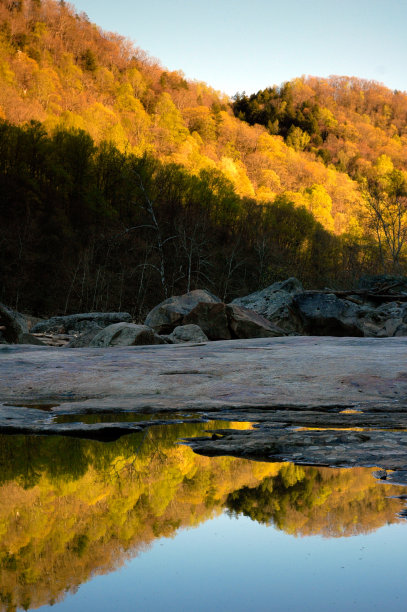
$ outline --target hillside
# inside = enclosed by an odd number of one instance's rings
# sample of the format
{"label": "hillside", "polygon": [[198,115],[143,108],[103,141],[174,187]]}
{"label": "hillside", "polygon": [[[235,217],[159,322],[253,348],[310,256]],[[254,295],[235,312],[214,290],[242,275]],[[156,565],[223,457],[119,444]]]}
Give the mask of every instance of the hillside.
{"label": "hillside", "polygon": [[[404,268],[404,237],[394,228],[390,237],[388,227],[399,214],[404,229],[407,155],[407,96],[373,83],[344,78],[299,80],[249,96],[237,95],[233,103],[203,83],[187,81],[180,72],[170,72],[121,36],[103,31],[67,3],[53,0],[0,0],[0,107],[2,216],[11,220],[3,235],[3,248],[8,260],[0,271],[4,279],[0,299],[38,311],[125,306],[135,312],[136,292],[139,313],[165,294],[204,285],[228,298],[294,273],[307,283],[348,282],[361,272]],[[390,221],[380,219],[376,201],[397,209]],[[153,211],[155,220],[149,237],[137,230],[137,240],[127,229],[151,223]],[[57,277],[54,300],[45,299],[44,290]],[[23,297],[16,275],[32,295]],[[108,251],[110,259],[101,261],[100,254]],[[80,176],[73,160],[80,160]]]}

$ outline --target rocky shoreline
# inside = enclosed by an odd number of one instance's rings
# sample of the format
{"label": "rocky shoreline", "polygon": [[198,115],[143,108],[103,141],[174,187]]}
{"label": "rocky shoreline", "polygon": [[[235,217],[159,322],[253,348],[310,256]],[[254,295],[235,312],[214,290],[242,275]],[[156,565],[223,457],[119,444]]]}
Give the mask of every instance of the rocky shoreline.
{"label": "rocky shoreline", "polygon": [[82,313],[38,321],[31,329],[25,317],[0,304],[0,434],[62,435],[107,441],[160,424],[217,420],[253,423],[248,430],[215,430],[211,436],[187,441],[196,452],[208,455],[232,455],[246,458],[341,467],[381,467],[381,477],[407,484],[407,278],[385,276],[362,279],[353,291],[305,291],[294,277],[226,305],[208,291],[197,290],[165,300],[150,312],[142,325],[134,323],[129,313]]}
{"label": "rocky shoreline", "polygon": [[[107,441],[161,423],[218,420],[250,422],[256,425],[250,430],[216,430],[208,438],[188,440],[195,451],[209,455],[230,455],[272,461],[286,460],[301,463],[341,467],[374,466],[383,470],[384,477],[407,483],[407,338],[346,338],[294,336],[186,344],[107,348],[64,349],[10,345],[0,346],[0,432],[51,435],[68,435]],[[108,422],[87,423],[84,415],[110,415]],[[134,422],[119,422],[122,413],[135,414]]]}
{"label": "rocky shoreline", "polygon": [[171,344],[265,337],[274,337],[296,335],[308,335],[346,337],[374,337],[378,338],[407,336],[407,277],[383,275],[362,278],[355,289],[338,291],[331,289],[305,291],[300,282],[294,278],[287,279],[244,297],[238,298],[227,304],[206,290],[195,290],[183,295],[170,297],[152,309],[142,324],[133,321],[131,315],[125,312],[103,313],[83,313],[54,317],[36,322],[33,326],[30,319],[0,304],[0,343],[34,344],[72,348]]}

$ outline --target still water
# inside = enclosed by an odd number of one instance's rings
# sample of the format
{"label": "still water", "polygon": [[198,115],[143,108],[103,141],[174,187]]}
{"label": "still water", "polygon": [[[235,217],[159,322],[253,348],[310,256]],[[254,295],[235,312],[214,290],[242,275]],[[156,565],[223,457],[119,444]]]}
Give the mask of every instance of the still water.
{"label": "still water", "polygon": [[[110,444],[56,437],[0,437],[0,610],[35,609],[65,611],[245,611],[372,610],[403,611],[407,610],[407,522],[396,515],[405,506],[395,497],[407,493],[406,488],[387,485],[374,480],[371,469],[356,468],[351,470],[293,466],[287,463],[261,463],[228,457],[208,458],[194,454],[187,446],[176,444],[179,438],[203,434],[214,423],[186,425],[154,426],[146,433],[127,436]],[[216,423],[215,427],[244,427],[245,424]]]}

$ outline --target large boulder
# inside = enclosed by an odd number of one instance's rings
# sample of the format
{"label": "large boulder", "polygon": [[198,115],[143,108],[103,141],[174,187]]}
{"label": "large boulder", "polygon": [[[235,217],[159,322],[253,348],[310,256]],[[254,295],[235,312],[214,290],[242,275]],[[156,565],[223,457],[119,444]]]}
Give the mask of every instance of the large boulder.
{"label": "large boulder", "polygon": [[17,312],[5,306],[4,304],[0,303],[0,331],[4,342],[9,343],[19,343],[23,335],[28,333],[28,326],[24,317]]}
{"label": "large boulder", "polygon": [[62,316],[56,316],[44,321],[37,323],[31,330],[32,333],[51,333],[68,334],[74,332],[84,332],[92,328],[99,327],[104,328],[113,324],[124,322],[131,323],[132,319],[131,314],[123,312],[102,313],[98,312],[96,313],[84,313]]}
{"label": "large boulder", "polygon": [[226,340],[236,338],[249,338],[282,336],[286,335],[284,331],[271,323],[266,319],[252,310],[233,304],[227,305],[223,303],[212,304],[200,303],[183,319],[184,324],[188,325],[192,324],[197,325],[201,328],[208,338],[212,340]]}
{"label": "large boulder", "polygon": [[27,344],[42,345],[43,343],[29,333],[27,321],[24,316],[0,303],[0,344]]}
{"label": "large boulder", "polygon": [[284,336],[287,334],[282,329],[274,325],[268,320],[256,312],[247,308],[233,304],[226,305],[226,311],[228,319],[229,327],[232,333],[233,337],[242,339]]}
{"label": "large boulder", "polygon": [[138,345],[150,345],[163,344],[166,342],[150,328],[146,326],[129,323],[116,323],[101,330],[93,337],[88,346],[93,347],[131,346]]}
{"label": "large boulder", "polygon": [[302,331],[301,322],[296,311],[293,307],[293,297],[303,292],[302,284],[296,278],[292,277],[287,280],[275,283],[264,289],[243,297],[233,300],[232,303],[250,309],[263,316],[276,326],[281,328],[288,333],[298,333]]}
{"label": "large boulder", "polygon": [[204,342],[208,341],[208,337],[206,335],[199,326],[192,324],[181,326],[176,327],[172,333],[168,338],[170,342],[176,344],[188,342]]}
{"label": "large boulder", "polygon": [[183,322],[184,325],[188,325],[193,324],[199,326],[210,340],[228,340],[233,337],[229,328],[229,324],[226,304],[221,302],[217,303],[209,303],[199,302],[191,312],[184,317]]}
{"label": "large boulder", "polygon": [[220,303],[220,299],[205,290],[194,290],[186,294],[179,296],[173,296],[162,302],[150,311],[145,320],[144,324],[152,328],[159,334],[169,334],[178,326],[183,322],[184,317],[190,313],[199,303],[206,303],[213,304]]}
{"label": "large boulder", "polygon": [[372,309],[360,306],[350,301],[341,299],[332,294],[316,292],[305,292],[294,297],[293,304],[301,320],[305,334],[323,336],[321,335],[334,336],[365,336],[362,320],[371,313]]}

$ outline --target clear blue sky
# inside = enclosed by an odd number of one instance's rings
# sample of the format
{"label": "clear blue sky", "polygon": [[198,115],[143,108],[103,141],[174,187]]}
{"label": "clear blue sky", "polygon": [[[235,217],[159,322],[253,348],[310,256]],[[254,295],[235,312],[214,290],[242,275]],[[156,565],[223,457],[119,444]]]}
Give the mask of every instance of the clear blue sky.
{"label": "clear blue sky", "polygon": [[206,82],[214,88],[232,95],[238,91],[250,93],[301,75],[328,76],[332,74],[353,76],[377,80],[394,89],[407,90],[407,0],[150,0],[116,0],[112,2],[97,0],[76,0],[74,4],[78,12],[86,12],[91,20],[105,29],[117,32],[130,38],[140,47],[160,60],[161,64],[171,70],[182,70],[188,78]]}

